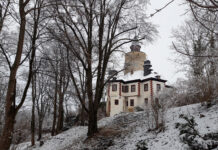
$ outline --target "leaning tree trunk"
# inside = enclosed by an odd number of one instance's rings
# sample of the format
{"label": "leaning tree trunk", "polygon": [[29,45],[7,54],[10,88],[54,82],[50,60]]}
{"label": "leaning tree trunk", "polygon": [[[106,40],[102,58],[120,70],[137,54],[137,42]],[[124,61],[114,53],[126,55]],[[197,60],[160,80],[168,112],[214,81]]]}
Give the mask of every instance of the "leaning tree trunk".
{"label": "leaning tree trunk", "polygon": [[23,46],[25,34],[26,21],[25,17],[24,4],[20,4],[20,14],[21,20],[19,37],[16,55],[14,63],[11,68],[10,71],[9,81],[8,86],[6,97],[5,114],[5,122],[2,135],[0,138],[0,146],[1,150],[8,150],[12,141],[14,126],[16,114],[18,110],[16,107],[15,100],[16,82],[16,77],[17,71],[19,67],[23,50]]}
{"label": "leaning tree trunk", "polygon": [[[0,146],[1,150],[8,150],[10,147],[11,142],[12,142],[14,126],[16,114],[16,111],[15,104],[9,108],[6,108],[7,112],[6,110],[5,123],[5,125],[4,126],[2,135],[0,139]],[[10,100],[14,102],[15,102],[16,92],[16,82],[15,84],[14,91],[12,96]]]}

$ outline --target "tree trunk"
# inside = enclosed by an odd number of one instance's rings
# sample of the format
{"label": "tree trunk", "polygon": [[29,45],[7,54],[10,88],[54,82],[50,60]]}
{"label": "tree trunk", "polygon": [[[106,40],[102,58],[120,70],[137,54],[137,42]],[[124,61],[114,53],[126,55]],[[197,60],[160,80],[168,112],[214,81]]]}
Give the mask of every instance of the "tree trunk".
{"label": "tree trunk", "polygon": [[[15,114],[15,109],[13,108],[11,108],[9,114],[10,112],[9,116],[7,113],[6,117],[5,124],[1,138],[0,142],[0,146],[1,150],[8,150],[10,147],[12,141],[13,135],[14,126],[16,113]],[[13,132],[10,132],[11,131]]]}
{"label": "tree trunk", "polygon": [[40,141],[42,137],[42,126],[43,122],[40,116],[39,115],[40,118],[39,119],[38,132],[38,139],[36,140]]}
{"label": "tree trunk", "polygon": [[13,135],[14,126],[15,122],[16,112],[15,104],[16,92],[16,79],[15,82],[14,88],[12,94],[11,98],[10,96],[10,101],[14,102],[12,106],[6,108],[5,120],[5,124],[3,130],[3,132],[0,139],[0,146],[1,150],[8,150],[10,147],[12,141]]}
{"label": "tree trunk", "polygon": [[91,136],[92,136],[96,133],[98,132],[97,119],[97,111],[94,109],[90,110],[89,108],[90,112],[89,113],[89,119],[88,130],[88,134],[86,135]]}
{"label": "tree trunk", "polygon": [[58,116],[57,129],[57,133],[60,133],[63,128],[64,117],[64,113],[63,104],[64,95],[65,94],[61,93],[59,95],[59,101]]}
{"label": "tree trunk", "polygon": [[83,126],[85,125],[85,121],[84,114],[85,112],[84,107],[81,107],[80,120],[80,125]]}
{"label": "tree trunk", "polygon": [[156,127],[154,128],[159,129],[159,114],[158,110],[156,111],[155,109],[155,116],[154,114],[155,118]]}
{"label": "tree trunk", "polygon": [[2,5],[0,3],[0,33],[1,33],[3,26],[3,15],[2,12],[3,14],[2,9]]}
{"label": "tree trunk", "polygon": [[56,128],[55,130],[56,126],[56,120],[57,114],[56,116],[57,112],[57,75],[55,75],[55,91],[54,106],[53,121],[52,127],[52,131],[51,135],[54,136],[55,134]]}
{"label": "tree trunk", "polygon": [[0,138],[0,146],[1,150],[7,150],[11,147],[10,146],[12,139],[14,126],[16,114],[18,110],[18,109],[15,108],[16,104],[15,100],[16,82],[16,76],[18,68],[20,64],[23,48],[24,39],[25,33],[26,22],[24,8],[25,7],[24,4],[20,4],[20,14],[21,20],[18,44],[17,49],[15,60],[10,70],[10,73],[8,87],[6,97],[5,115],[6,114],[5,118],[5,122],[2,135]]}
{"label": "tree trunk", "polygon": [[35,94],[35,90],[36,92],[35,87],[35,74],[32,79],[32,110],[31,125],[31,145],[34,146],[35,144],[35,97],[36,99]]}

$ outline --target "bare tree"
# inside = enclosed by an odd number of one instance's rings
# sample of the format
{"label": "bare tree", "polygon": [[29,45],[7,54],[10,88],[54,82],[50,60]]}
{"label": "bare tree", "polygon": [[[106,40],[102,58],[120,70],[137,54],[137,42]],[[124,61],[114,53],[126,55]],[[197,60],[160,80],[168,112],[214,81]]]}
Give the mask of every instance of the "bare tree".
{"label": "bare tree", "polygon": [[218,2],[215,0],[186,0],[189,2],[194,5],[196,5],[196,6],[201,8],[210,10],[211,11],[216,11],[214,10],[218,9]]}
{"label": "bare tree", "polygon": [[[47,62],[47,67],[46,71],[41,69],[40,71],[50,77],[50,78],[53,82],[53,87],[54,91],[49,94],[49,98],[53,99],[53,115],[52,136],[62,131],[64,120],[64,102],[69,83],[69,78],[70,80],[69,73],[67,63],[66,55],[66,51],[63,51],[63,46],[59,43],[52,41],[51,45],[47,48],[43,54]],[[52,50],[50,50],[51,48],[52,46]]]}
{"label": "bare tree", "polygon": [[[44,119],[49,107],[50,107],[50,100],[48,95],[49,91],[50,79],[49,77],[42,74],[38,74],[37,76],[36,74],[36,96],[36,106],[38,117],[38,139],[36,140],[41,140],[42,136],[43,123]],[[45,67],[44,65],[43,67]]]}
{"label": "bare tree", "polygon": [[[206,101],[210,103],[215,95],[217,86],[216,87],[217,79],[216,75],[217,73],[217,63],[218,55],[216,38],[216,34],[212,31],[206,29],[200,24],[193,20],[191,20],[186,22],[184,26],[180,27],[179,30],[174,31],[175,42],[173,42],[173,47],[179,55],[181,59],[180,58],[180,63],[186,66],[188,74],[189,82],[189,91],[186,93],[189,95],[191,94],[194,100],[195,101],[202,102]],[[214,28],[210,28],[211,30],[215,30]]]}
{"label": "bare tree", "polygon": [[[218,12],[217,14],[218,6],[218,2],[215,0],[186,0],[189,6],[195,20],[205,28],[208,30],[213,32],[217,34],[217,28],[218,22],[217,23]],[[216,29],[214,31],[214,25],[216,26]],[[213,26],[210,25],[212,25],[213,23]]]}
{"label": "bare tree", "polygon": [[[34,48],[31,48],[31,53],[30,57],[29,62],[28,76],[26,84],[24,87],[20,101],[16,101],[16,88],[17,80],[16,80],[18,69],[19,69],[21,65],[26,59],[22,60],[25,37],[27,21],[27,15],[32,11],[36,9],[37,8],[30,8],[29,5],[32,1],[28,0],[19,0],[18,3],[19,12],[17,12],[19,20],[19,33],[17,46],[13,63],[10,62],[8,57],[6,54],[4,55],[7,61],[10,71],[9,79],[6,97],[5,113],[5,117],[4,124],[3,132],[0,138],[0,146],[2,150],[6,150],[9,149],[13,135],[13,132],[15,120],[16,115],[24,103],[26,98],[27,92],[30,85],[33,72],[33,70],[32,66],[35,56],[35,51],[36,51],[35,47],[34,42],[30,45]],[[1,50],[4,51],[6,50],[4,48],[1,44]],[[35,6],[35,3],[41,2],[41,0],[37,0],[33,5]],[[37,28],[32,32],[37,32]],[[34,39],[34,34],[33,37]]]}
{"label": "bare tree", "polygon": [[[85,110],[89,115],[88,136],[92,136],[98,131],[97,124],[97,113],[105,85],[108,81],[105,77],[109,61],[113,53],[118,51],[123,45],[132,41],[132,39],[127,37],[130,33],[134,33],[137,28],[140,40],[144,39],[151,40],[156,31],[155,27],[153,25],[146,21],[143,15],[145,15],[143,9],[147,1],[120,0],[116,1],[103,0],[99,1],[88,0],[74,1],[65,0],[63,1],[56,1],[56,5],[51,12],[55,12],[54,20],[58,29],[58,33],[54,30],[50,29],[51,33],[57,41],[61,42],[66,48],[69,53],[71,53],[85,70],[86,86],[85,93],[87,94],[88,104],[87,108],[81,94],[82,92],[78,82],[77,73],[71,70],[71,78],[77,93],[78,98]],[[132,12],[139,10],[137,19],[138,23],[137,26],[134,20],[135,16],[132,15]],[[70,68],[76,65],[72,63]]]}
{"label": "bare tree", "polygon": [[65,96],[69,83],[69,75],[67,66],[66,55],[66,51],[62,51],[60,48],[60,52],[59,75],[58,90],[57,90],[59,97],[58,113],[58,117],[57,126],[56,132],[59,133],[61,132],[63,128],[64,118],[64,100]]}
{"label": "bare tree", "polygon": [[[31,82],[32,86],[32,107],[31,122],[31,145],[34,146],[35,144],[35,109],[36,105],[35,107],[36,95],[36,77],[35,72],[32,77],[32,84]],[[33,68],[35,68],[34,66],[33,64]]]}

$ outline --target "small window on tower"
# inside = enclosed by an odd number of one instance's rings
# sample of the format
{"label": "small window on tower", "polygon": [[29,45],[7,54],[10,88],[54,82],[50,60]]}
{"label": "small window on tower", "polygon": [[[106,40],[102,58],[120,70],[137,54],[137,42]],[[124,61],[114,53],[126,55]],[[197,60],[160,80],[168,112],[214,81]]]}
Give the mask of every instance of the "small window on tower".
{"label": "small window on tower", "polygon": [[136,90],[136,86],[135,85],[131,85],[131,92],[135,92]]}
{"label": "small window on tower", "polygon": [[130,102],[130,106],[134,106],[134,99],[131,99]]}
{"label": "small window on tower", "polygon": [[126,106],[128,106],[128,101],[126,101]]}
{"label": "small window on tower", "polygon": [[144,84],[144,91],[148,91],[148,84]]}
{"label": "small window on tower", "polygon": [[113,84],[112,87],[112,91],[117,91],[117,84]]}
{"label": "small window on tower", "polygon": [[119,105],[119,100],[116,99],[115,101],[115,105]]}

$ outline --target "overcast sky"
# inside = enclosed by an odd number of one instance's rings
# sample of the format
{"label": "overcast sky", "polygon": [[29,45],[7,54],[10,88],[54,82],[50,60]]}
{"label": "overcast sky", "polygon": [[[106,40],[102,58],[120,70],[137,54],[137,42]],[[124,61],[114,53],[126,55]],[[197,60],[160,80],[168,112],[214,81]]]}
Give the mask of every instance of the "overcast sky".
{"label": "overcast sky", "polygon": [[[173,53],[174,52],[170,47],[171,44],[173,39],[171,38],[172,34],[172,29],[175,28],[184,23],[185,19],[187,19],[189,15],[183,15],[186,11],[186,6],[182,5],[183,0],[177,0],[174,2],[162,11],[154,16],[151,21],[155,24],[156,24],[160,27],[158,27],[159,35],[158,39],[153,42],[153,43],[146,46],[143,46],[141,50],[147,54],[148,55],[148,59],[151,60],[151,61],[154,71],[158,72],[163,78],[168,80],[168,83],[172,83],[176,81],[176,79],[180,77],[184,77],[184,73],[178,72],[179,68],[179,66],[175,64],[172,60],[175,56]],[[154,12],[156,8],[157,9],[160,8],[166,4],[166,3],[171,0],[151,0],[151,4],[149,7],[149,12]]]}

